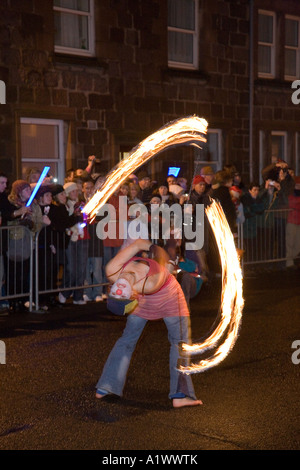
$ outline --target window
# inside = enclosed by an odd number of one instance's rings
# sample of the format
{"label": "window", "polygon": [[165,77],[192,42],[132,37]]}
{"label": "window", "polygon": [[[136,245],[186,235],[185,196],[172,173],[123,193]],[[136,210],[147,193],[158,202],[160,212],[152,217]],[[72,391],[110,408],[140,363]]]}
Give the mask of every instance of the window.
{"label": "window", "polygon": [[199,172],[203,166],[211,166],[214,172],[216,172],[222,168],[222,131],[219,129],[208,129],[206,136],[207,140],[206,144],[199,143],[202,148],[203,146],[202,150],[196,147],[195,156],[195,168],[196,172]]}
{"label": "window", "polygon": [[271,148],[272,158],[276,158],[277,161],[279,159],[287,161],[287,136],[286,132],[275,131],[271,131]]}
{"label": "window", "polygon": [[65,175],[64,172],[65,167],[64,162],[64,122],[60,120],[21,118],[21,148],[22,170],[23,177],[25,177],[29,169],[33,167],[37,167],[41,170],[46,166],[50,166],[50,174],[57,179],[60,184],[63,184]]}
{"label": "window", "polygon": [[271,78],[275,76],[275,13],[266,11],[262,11],[260,10],[258,14],[258,76],[263,77]]}
{"label": "window", "polygon": [[285,75],[285,79],[289,79],[293,80],[299,76],[300,68],[299,58],[300,50],[299,30],[300,31],[299,25],[300,19],[298,18],[286,16],[285,21],[285,62],[284,67]]}
{"label": "window", "polygon": [[55,35],[55,51],[63,53],[74,54],[82,56],[94,56],[94,0],[54,0],[54,13]]}
{"label": "window", "polygon": [[175,68],[194,69],[198,69],[198,0],[168,0],[168,65]]}

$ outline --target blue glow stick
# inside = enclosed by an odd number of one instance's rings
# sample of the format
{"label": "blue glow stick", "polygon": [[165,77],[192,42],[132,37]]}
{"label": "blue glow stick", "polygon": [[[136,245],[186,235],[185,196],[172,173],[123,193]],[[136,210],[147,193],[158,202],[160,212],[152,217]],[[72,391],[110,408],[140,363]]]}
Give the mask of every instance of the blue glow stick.
{"label": "blue glow stick", "polygon": [[26,207],[29,207],[31,204],[38,190],[46,176],[50,168],[49,166],[45,166],[35,187],[34,188],[33,192],[32,192],[30,197],[26,204]]}

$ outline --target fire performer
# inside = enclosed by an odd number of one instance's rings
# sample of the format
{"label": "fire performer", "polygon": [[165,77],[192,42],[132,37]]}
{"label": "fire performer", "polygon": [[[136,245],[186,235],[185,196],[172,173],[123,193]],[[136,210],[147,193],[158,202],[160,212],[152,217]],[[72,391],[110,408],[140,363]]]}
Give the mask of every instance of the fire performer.
{"label": "fire performer", "polygon": [[110,291],[108,302],[108,308],[115,314],[129,313],[123,335],[118,339],[107,360],[100,378],[96,386],[96,397],[101,399],[109,394],[122,396],[130,361],[138,340],[148,320],[163,319],[168,330],[168,336],[170,344],[170,356],[169,360],[170,372],[170,389],[169,396],[175,408],[190,406],[201,405],[202,401],[196,399],[193,385],[190,375],[181,374],[177,368],[177,362],[179,358],[179,351],[178,346],[181,341],[189,343],[189,311],[181,287],[173,275],[169,273],[165,265],[167,261],[165,250],[153,245],[147,240],[138,239],[118,253],[106,266],[106,274],[112,285]]}

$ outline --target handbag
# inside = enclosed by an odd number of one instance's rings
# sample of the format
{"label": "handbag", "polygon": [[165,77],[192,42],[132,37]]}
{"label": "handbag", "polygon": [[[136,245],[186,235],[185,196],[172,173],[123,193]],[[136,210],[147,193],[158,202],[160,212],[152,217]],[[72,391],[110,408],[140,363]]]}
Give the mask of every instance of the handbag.
{"label": "handbag", "polygon": [[9,227],[8,244],[8,249],[7,254],[8,258],[12,261],[19,262],[24,261],[30,258],[31,250],[31,234],[30,230],[26,227],[21,225],[17,222],[9,223],[10,229]]}

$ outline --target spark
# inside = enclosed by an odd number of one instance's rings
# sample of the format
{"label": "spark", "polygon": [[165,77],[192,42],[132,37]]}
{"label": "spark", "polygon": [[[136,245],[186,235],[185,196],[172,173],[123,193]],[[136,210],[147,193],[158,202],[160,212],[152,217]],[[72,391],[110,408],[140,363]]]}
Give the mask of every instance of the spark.
{"label": "spark", "polygon": [[94,218],[99,210],[113,194],[123,181],[138,168],[154,156],[172,146],[200,141],[206,142],[205,135],[207,131],[207,121],[196,116],[190,116],[173,121],[167,124],[141,142],[137,147],[133,148],[128,157],[123,160],[110,171],[102,187],[97,191],[83,208],[83,212],[90,215],[90,220]]}
{"label": "spark", "polygon": [[[197,363],[193,363],[187,366],[179,366],[178,370],[183,373],[190,374],[202,372],[211,368],[222,362],[232,349],[237,339],[242,317],[242,313],[244,304],[243,293],[242,274],[240,263],[233,236],[222,208],[218,202],[214,201],[206,208],[206,213],[214,234],[219,251],[222,268],[221,316],[220,321],[210,336],[202,342],[197,344],[181,344],[182,354],[192,356],[190,355],[202,354],[206,351],[216,348],[215,352],[210,357],[201,360]],[[217,345],[220,340],[222,340],[221,344]]]}

